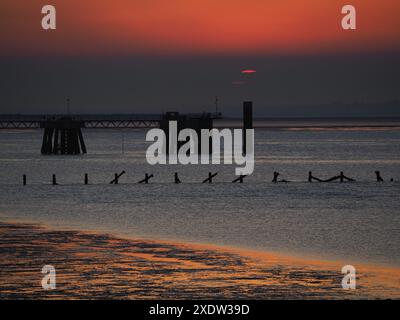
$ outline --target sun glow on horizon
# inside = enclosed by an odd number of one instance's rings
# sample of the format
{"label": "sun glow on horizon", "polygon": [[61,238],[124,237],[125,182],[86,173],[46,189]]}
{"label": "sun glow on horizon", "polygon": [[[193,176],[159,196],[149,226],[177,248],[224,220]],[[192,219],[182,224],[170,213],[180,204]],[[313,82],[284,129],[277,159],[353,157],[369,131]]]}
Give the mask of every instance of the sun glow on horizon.
{"label": "sun glow on horizon", "polygon": [[57,30],[45,32],[40,27],[42,1],[32,0],[27,3],[3,0],[0,6],[2,28],[0,30],[1,42],[7,44],[2,51],[1,55],[112,55],[116,54],[129,55],[139,55],[198,54],[202,55],[285,54],[293,54],[383,51],[400,50],[400,23],[398,17],[400,10],[400,3],[396,0],[352,0],[352,4],[357,8],[357,30],[345,31],[340,27],[342,0],[316,2],[312,0],[289,0],[282,2],[270,2],[255,0],[184,0],[158,0],[148,1],[116,0],[112,2],[105,0],[87,0],[51,1],[57,10]]}
{"label": "sun glow on horizon", "polygon": [[245,69],[240,72],[243,74],[248,74],[246,75],[255,74],[257,71],[253,69],[252,69]]}

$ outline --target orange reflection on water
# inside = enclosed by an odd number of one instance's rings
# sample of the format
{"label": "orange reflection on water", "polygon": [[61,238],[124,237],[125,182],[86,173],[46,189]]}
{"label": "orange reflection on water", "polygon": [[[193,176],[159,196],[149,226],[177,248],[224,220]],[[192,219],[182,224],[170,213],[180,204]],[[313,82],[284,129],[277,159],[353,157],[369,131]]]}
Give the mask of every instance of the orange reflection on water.
{"label": "orange reflection on water", "polygon": [[[207,246],[119,238],[109,235],[69,231],[55,231],[33,225],[0,223],[0,249],[2,256],[0,263],[0,298],[61,299],[101,298],[114,299],[193,299],[197,298],[208,299],[224,298],[229,299],[247,298],[252,299],[294,299],[298,298],[315,299],[382,298],[400,298],[400,269],[377,267],[357,266],[358,278],[358,289],[354,291],[346,291],[341,288],[341,263],[304,260],[297,258],[262,252]],[[57,273],[57,288],[53,291],[44,291],[40,284],[42,278],[41,269],[46,264],[54,265]]]}

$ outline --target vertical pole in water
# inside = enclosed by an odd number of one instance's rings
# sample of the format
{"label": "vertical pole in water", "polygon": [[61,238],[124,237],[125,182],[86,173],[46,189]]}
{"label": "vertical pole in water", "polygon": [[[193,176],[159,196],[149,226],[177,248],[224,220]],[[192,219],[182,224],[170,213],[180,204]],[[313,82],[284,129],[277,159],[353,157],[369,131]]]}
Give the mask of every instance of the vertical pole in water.
{"label": "vertical pole in water", "polygon": [[245,101],[243,104],[243,139],[242,137],[243,151],[242,149],[243,154],[246,154],[246,129],[253,129],[253,118],[252,105],[252,101]]}
{"label": "vertical pole in water", "polygon": [[27,181],[26,176],[24,173],[23,178],[23,185],[25,186]]}
{"label": "vertical pole in water", "polygon": [[52,176],[52,183],[53,185],[57,185],[56,179],[56,175],[54,173]]}
{"label": "vertical pole in water", "polygon": [[87,185],[88,185],[88,175],[89,174],[85,173],[84,184]]}

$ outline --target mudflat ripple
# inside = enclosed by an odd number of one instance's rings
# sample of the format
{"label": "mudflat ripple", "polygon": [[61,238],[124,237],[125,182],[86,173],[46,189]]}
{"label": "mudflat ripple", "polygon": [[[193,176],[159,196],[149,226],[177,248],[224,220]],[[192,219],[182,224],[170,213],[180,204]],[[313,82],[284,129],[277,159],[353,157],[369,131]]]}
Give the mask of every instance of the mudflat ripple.
{"label": "mudflat ripple", "polygon": [[[366,271],[358,277],[358,288],[353,291],[343,290],[341,286],[342,275],[340,268],[326,264],[310,263],[294,263],[289,260],[270,256],[244,255],[234,251],[186,244],[129,239],[123,239],[112,235],[88,232],[51,230],[42,226],[30,224],[0,222],[0,299],[7,299],[297,299],[301,298],[310,299],[393,298],[400,297],[400,282],[395,280],[397,275],[383,281],[379,271]],[[44,290],[40,284],[43,276],[41,272],[43,265],[53,265],[56,270],[56,290]]]}

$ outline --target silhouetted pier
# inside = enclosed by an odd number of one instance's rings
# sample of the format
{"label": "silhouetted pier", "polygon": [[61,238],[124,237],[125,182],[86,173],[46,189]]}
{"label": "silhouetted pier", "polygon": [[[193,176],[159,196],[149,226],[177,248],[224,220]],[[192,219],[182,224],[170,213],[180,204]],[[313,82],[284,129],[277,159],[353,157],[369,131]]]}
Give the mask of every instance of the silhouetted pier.
{"label": "silhouetted pier", "polygon": [[55,120],[51,120],[41,123],[41,127],[44,128],[43,140],[42,144],[41,153],[46,155],[53,154],[75,154],[86,153],[86,148],[81,129],[85,124],[81,121],[73,120],[69,116]]}
{"label": "silhouetted pier", "polygon": [[177,119],[180,127],[189,128],[193,128],[197,130],[208,128],[212,128],[214,119],[221,119],[221,113],[204,113],[179,115],[179,113],[169,112],[164,115],[124,114],[104,115],[0,115],[0,129],[44,129],[41,153],[47,155],[57,154],[66,155],[75,155],[87,152],[86,147],[82,133],[82,129],[109,129],[128,128],[132,129],[141,128],[154,128],[158,127],[165,128],[167,121]]}

